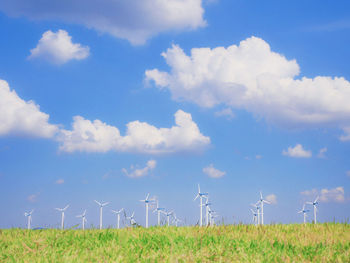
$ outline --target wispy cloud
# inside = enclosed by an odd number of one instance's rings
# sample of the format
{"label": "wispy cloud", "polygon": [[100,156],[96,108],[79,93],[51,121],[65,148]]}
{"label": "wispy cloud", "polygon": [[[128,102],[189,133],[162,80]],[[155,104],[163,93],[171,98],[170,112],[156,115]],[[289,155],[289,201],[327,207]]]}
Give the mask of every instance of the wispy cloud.
{"label": "wispy cloud", "polygon": [[28,201],[34,203],[35,201],[36,203],[39,195],[39,193],[35,193],[37,194],[32,194],[27,197],[27,199]]}
{"label": "wispy cloud", "polygon": [[301,192],[301,196],[302,195],[308,198],[312,201],[318,196],[319,196],[319,201],[324,202],[336,202],[341,203],[345,201],[345,197],[344,196],[345,192],[343,187],[340,186],[335,188],[330,189],[324,188],[320,190],[316,189],[308,190]]}
{"label": "wispy cloud", "polygon": [[128,173],[127,169],[123,168],[122,171],[125,175],[131,178],[137,178],[147,176],[156,166],[156,161],[154,160],[149,160],[144,168],[136,168],[133,166],[130,167],[130,171]]}
{"label": "wispy cloud", "polygon": [[330,32],[342,30],[350,30],[350,20],[337,20],[339,21],[334,21],[324,24],[310,26],[305,28],[304,30],[310,32]]}
{"label": "wispy cloud", "polygon": [[329,150],[325,147],[321,149],[320,150],[317,156],[319,158],[326,158],[326,152]]}
{"label": "wispy cloud", "polygon": [[57,180],[56,179],[55,184],[56,184],[60,185],[65,183],[64,179],[61,178]]}
{"label": "wispy cloud", "polygon": [[349,178],[350,177],[350,170],[346,172],[346,174]]}
{"label": "wispy cloud", "polygon": [[229,120],[233,119],[234,117],[235,119],[235,114],[233,112],[231,108],[226,108],[215,112],[215,116],[220,117],[225,117]]}
{"label": "wispy cloud", "polygon": [[213,164],[210,164],[210,165],[204,168],[203,169],[203,173],[207,174],[209,177],[214,178],[218,178],[223,177],[226,173],[226,172],[218,170],[219,169],[214,168]]}

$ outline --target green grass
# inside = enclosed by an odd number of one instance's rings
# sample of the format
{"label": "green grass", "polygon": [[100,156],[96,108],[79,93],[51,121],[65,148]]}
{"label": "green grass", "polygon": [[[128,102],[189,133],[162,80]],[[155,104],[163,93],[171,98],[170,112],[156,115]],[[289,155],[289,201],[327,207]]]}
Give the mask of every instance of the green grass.
{"label": "green grass", "polygon": [[21,229],[12,229],[0,230],[0,262],[212,262],[350,262],[350,225],[346,224],[326,223],[328,224],[288,225],[273,225],[256,227],[252,225],[240,225],[218,226],[205,228],[193,227],[152,227],[148,229],[140,228],[93,230],[58,230],[54,229],[30,231]]}

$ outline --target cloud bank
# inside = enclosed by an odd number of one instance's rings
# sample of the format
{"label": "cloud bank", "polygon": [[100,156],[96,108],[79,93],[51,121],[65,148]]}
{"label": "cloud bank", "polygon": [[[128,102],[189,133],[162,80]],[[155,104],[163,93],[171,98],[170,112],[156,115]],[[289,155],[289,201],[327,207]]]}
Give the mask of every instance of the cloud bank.
{"label": "cloud bank", "polygon": [[203,17],[204,11],[202,4],[202,0],[136,0],[104,0],[100,1],[92,0],[53,0],[49,1],[33,0],[29,1],[25,0],[0,0],[0,9],[9,15],[14,16],[26,16],[33,20],[46,20],[63,21],[69,23],[79,24],[116,37],[129,40],[133,44],[143,44],[146,40],[155,35],[162,32],[172,30],[192,30],[207,25]]}
{"label": "cloud bank", "polygon": [[71,60],[81,60],[87,58],[89,55],[89,47],[76,43],[72,43],[71,38],[66,30],[59,30],[55,33],[50,30],[44,33],[39,41],[37,45],[34,49],[30,50],[31,54],[28,58],[30,59],[39,58],[50,62],[57,65],[63,64]]}
{"label": "cloud bank", "polygon": [[14,90],[11,90],[7,82],[0,79],[0,136],[11,135],[32,136],[34,137],[51,138],[58,132],[58,126],[49,123],[49,115],[40,111],[40,107],[33,101],[26,101],[20,98]]}
{"label": "cloud bank", "polygon": [[189,56],[176,44],[161,54],[170,68],[169,72],[161,71],[157,69],[147,70],[145,74],[146,81],[153,81],[158,88],[170,90],[173,99],[179,101],[189,101],[205,108],[210,108],[221,105],[235,109],[242,109],[252,113],[256,116],[264,119],[268,122],[287,128],[314,127],[336,127],[342,129],[345,133],[339,138],[344,141],[350,140],[350,82],[342,77],[334,77],[318,76],[314,78],[296,78],[301,73],[296,60],[289,60],[281,54],[272,51],[268,43],[260,38],[252,37],[242,41],[237,45],[232,45],[228,47],[206,48],[193,48]]}
{"label": "cloud bank", "polygon": [[312,201],[318,196],[319,196],[319,201],[324,202],[336,202],[341,203],[345,201],[345,197],[344,196],[345,192],[343,187],[335,187],[337,188],[329,189],[325,188],[320,190],[320,191],[316,189],[308,190],[301,192],[301,196],[302,195],[308,198]]}
{"label": "cloud bank", "polygon": [[127,152],[154,154],[160,154],[191,151],[192,152],[200,151],[206,146],[210,144],[210,138],[202,135],[197,125],[192,119],[191,114],[178,110],[175,114],[175,125],[170,128],[158,128],[145,122],[134,121],[127,124],[126,134],[122,136],[118,128],[107,124],[99,120],[89,121],[80,116],[75,116],[72,126],[72,130],[61,130],[58,140],[61,144],[59,149],[64,152],[106,152],[110,151]]}

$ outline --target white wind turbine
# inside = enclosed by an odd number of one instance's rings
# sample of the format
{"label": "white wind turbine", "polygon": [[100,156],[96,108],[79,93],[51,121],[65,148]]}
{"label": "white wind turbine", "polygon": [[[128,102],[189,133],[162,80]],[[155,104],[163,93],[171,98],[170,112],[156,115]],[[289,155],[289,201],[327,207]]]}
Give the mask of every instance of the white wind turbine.
{"label": "white wind turbine", "polygon": [[254,210],[250,209],[251,213],[252,211],[253,217],[253,222],[256,226],[258,223],[258,211],[259,211],[258,209],[256,213]]}
{"label": "white wind turbine", "polygon": [[170,216],[173,215],[174,211],[168,212],[160,211],[165,214],[167,218],[167,226],[171,225],[170,224]]}
{"label": "white wind turbine", "polygon": [[264,225],[264,213],[263,211],[264,203],[269,204],[270,204],[270,202],[266,200],[263,199],[262,193],[260,190],[260,198],[258,202],[260,203],[261,211],[261,224]]}
{"label": "white wind turbine", "polygon": [[161,211],[163,211],[166,209],[164,208],[159,207],[159,202],[157,199],[157,206],[155,210],[152,212],[157,212],[158,220],[158,226],[160,226],[160,215]]}
{"label": "white wind turbine", "polygon": [[28,213],[26,212],[23,214],[28,218],[27,223],[27,229],[31,229],[32,214],[34,210],[32,210],[32,211]]}
{"label": "white wind turbine", "polygon": [[200,223],[199,221],[200,225],[201,227],[203,222],[202,217],[202,212],[203,202],[203,198],[207,197],[208,195],[208,193],[202,193],[200,190],[200,186],[198,183],[198,192],[195,198],[194,197],[194,202],[199,196],[200,200]]}
{"label": "white wind turbine", "polygon": [[208,226],[209,222],[209,215],[210,205],[211,205],[213,204],[209,202],[209,197],[206,198],[206,203],[201,206],[205,206],[206,208],[206,226]]}
{"label": "white wind turbine", "polygon": [[120,214],[124,209],[125,208],[121,208],[119,211],[111,210],[111,212],[117,215],[117,229],[121,228],[120,227]]}
{"label": "white wind turbine", "polygon": [[259,200],[256,204],[251,204],[251,206],[255,207],[255,208],[257,212],[256,211],[257,217],[257,225],[261,224],[260,223],[260,206],[257,204],[259,204]]}
{"label": "white wind turbine", "polygon": [[134,212],[133,212],[130,217],[125,217],[130,220],[130,225],[132,226],[136,224],[136,222],[134,218]]}
{"label": "white wind turbine", "polygon": [[311,210],[305,210],[305,205],[304,203],[302,210],[298,211],[298,213],[303,213],[304,220],[304,224],[306,224],[306,218],[307,214],[305,214]]}
{"label": "white wind turbine", "polygon": [[211,210],[209,211],[210,215],[210,224],[211,226],[215,225],[215,218],[219,216],[215,211]]}
{"label": "white wind turbine", "polygon": [[313,205],[314,211],[314,221],[315,225],[317,223],[316,216],[318,202],[319,196],[317,196],[317,198],[312,202],[307,202],[305,203]]}
{"label": "white wind turbine", "polygon": [[103,218],[102,215],[103,207],[109,204],[109,202],[101,203],[95,200],[94,200],[100,207],[100,221],[99,228],[101,231],[102,227],[102,223],[103,221],[102,222]]}
{"label": "white wind turbine", "polygon": [[174,222],[176,227],[177,227],[179,222],[182,222],[182,220],[178,219],[174,213],[174,218],[173,222]]}
{"label": "white wind turbine", "polygon": [[82,230],[85,230],[85,222],[87,221],[86,218],[86,210],[84,210],[83,214],[76,216],[78,218],[82,218]]}
{"label": "white wind turbine", "polygon": [[69,203],[66,207],[62,208],[57,208],[55,209],[61,212],[61,228],[63,231],[64,227],[64,221],[65,215],[64,217],[65,210],[69,207]]}
{"label": "white wind turbine", "polygon": [[146,228],[148,228],[148,216],[149,204],[155,201],[153,200],[155,199],[147,199],[149,198],[149,194],[147,194],[146,198],[144,200],[140,200],[140,202],[144,202],[146,207]]}

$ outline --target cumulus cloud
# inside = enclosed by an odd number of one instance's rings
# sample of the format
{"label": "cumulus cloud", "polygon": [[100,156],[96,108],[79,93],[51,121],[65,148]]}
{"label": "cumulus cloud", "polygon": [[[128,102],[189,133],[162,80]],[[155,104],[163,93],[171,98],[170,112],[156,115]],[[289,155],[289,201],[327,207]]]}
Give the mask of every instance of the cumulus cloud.
{"label": "cumulus cloud", "polygon": [[154,82],[157,87],[170,90],[173,99],[189,101],[206,108],[211,108],[219,105],[223,105],[233,109],[242,109],[252,113],[259,118],[264,118],[267,122],[284,127],[337,127],[344,130],[344,135],[339,139],[350,140],[350,82],[342,77],[335,77],[317,76],[313,78],[297,78],[300,72],[299,66],[295,59],[289,60],[281,54],[272,51],[268,43],[258,37],[251,37],[239,43],[228,47],[204,48],[193,48],[189,56],[176,44],[161,54],[170,68],[169,72],[154,69],[145,71],[145,80]]}
{"label": "cumulus cloud", "polygon": [[298,144],[294,147],[288,147],[288,150],[283,150],[282,154],[286,156],[297,158],[308,158],[312,157],[312,152],[304,149],[302,145],[300,144]]}
{"label": "cumulus cloud", "polygon": [[9,135],[19,135],[39,137],[48,138],[53,137],[58,130],[58,127],[49,123],[49,115],[40,111],[40,107],[33,101],[26,101],[20,98],[14,90],[11,90],[7,82],[0,79],[0,136]]}
{"label": "cumulus cloud", "polygon": [[203,17],[204,11],[202,4],[202,0],[130,0],[106,0],[102,1],[88,0],[53,0],[49,1],[31,0],[30,3],[26,0],[0,0],[0,9],[9,15],[14,16],[25,16],[35,20],[47,20],[62,21],[70,23],[79,24],[116,37],[126,39],[135,44],[142,44],[149,38],[161,32],[172,30],[192,30],[207,25]]}
{"label": "cumulus cloud", "polygon": [[267,195],[265,198],[266,200],[272,204],[277,204],[277,196],[274,194],[269,194],[271,195]]}
{"label": "cumulus cloud", "polygon": [[61,144],[60,150],[66,152],[73,152],[77,151],[84,152],[105,152],[109,151],[128,152],[133,152],[153,154],[159,154],[180,152],[187,151],[200,151],[206,146],[210,144],[210,138],[202,135],[197,125],[192,119],[191,114],[178,110],[175,114],[175,126],[168,128],[158,128],[145,122],[134,121],[127,124],[126,134],[122,136],[118,128],[107,124],[99,120],[89,121],[80,116],[74,116],[73,130],[66,130],[62,129],[58,138]]}
{"label": "cumulus cloud", "polygon": [[340,187],[332,188],[334,189],[329,189],[325,188],[320,190],[320,191],[316,189],[308,190],[301,192],[301,196],[302,195],[310,199],[311,197],[312,201],[318,196],[319,196],[319,201],[324,202],[336,202],[341,203],[345,201],[344,193],[344,188],[339,186]]}
{"label": "cumulus cloud", "polygon": [[321,149],[320,150],[317,156],[319,158],[326,158],[326,153],[328,149],[325,147]]}
{"label": "cumulus cloud", "polygon": [[59,179],[55,181],[55,184],[62,185],[60,184],[64,184],[65,180],[64,182],[64,179]]}
{"label": "cumulus cloud", "polygon": [[68,32],[64,30],[59,30],[55,33],[49,30],[43,34],[36,47],[30,50],[31,54],[28,58],[31,59],[36,58],[40,58],[48,61],[55,64],[63,64],[71,60],[81,60],[87,58],[89,55],[89,47],[80,45],[79,43],[72,43],[71,36],[69,36]]}
{"label": "cumulus cloud", "polygon": [[127,169],[123,168],[122,171],[125,175],[132,178],[136,178],[145,176],[149,174],[156,166],[156,161],[154,160],[149,160],[146,165],[146,167],[138,169],[131,165],[130,172],[127,171]]}
{"label": "cumulus cloud", "polygon": [[213,178],[218,178],[223,177],[226,173],[226,172],[218,170],[219,169],[214,168],[213,164],[211,164],[208,166],[203,168],[203,173],[204,173],[210,177]]}

